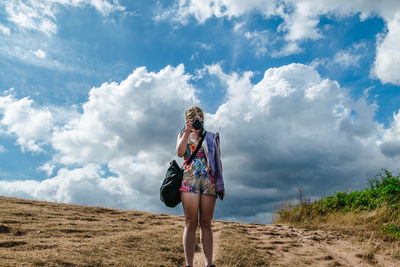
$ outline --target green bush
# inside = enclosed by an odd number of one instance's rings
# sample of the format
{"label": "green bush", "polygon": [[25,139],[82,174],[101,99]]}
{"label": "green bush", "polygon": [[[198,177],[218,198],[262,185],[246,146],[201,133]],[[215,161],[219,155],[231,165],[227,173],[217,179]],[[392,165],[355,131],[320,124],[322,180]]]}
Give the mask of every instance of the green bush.
{"label": "green bush", "polygon": [[343,211],[344,212],[350,212],[366,210],[373,210],[384,205],[393,206],[399,208],[400,206],[400,177],[393,176],[389,171],[384,169],[384,174],[381,173],[377,175],[372,179],[368,181],[369,187],[361,191],[345,192],[339,191],[334,195],[310,204],[315,206],[319,211],[319,214],[325,214],[331,212]]}
{"label": "green bush", "polygon": [[381,226],[380,229],[383,234],[389,235],[395,238],[396,239],[400,240],[400,226],[392,223],[388,223],[388,224]]}
{"label": "green bush", "polygon": [[384,209],[383,217],[376,220],[380,228],[381,232],[388,234],[396,238],[400,238],[400,177],[393,175],[390,171],[383,169],[381,173],[377,174],[374,178],[368,180],[368,187],[360,191],[344,192],[340,191],[332,195],[311,203],[301,203],[295,206],[288,205],[289,207],[276,211],[281,222],[300,223],[305,223],[315,221],[313,220],[323,221],[325,215],[338,212],[341,213],[358,213],[362,211],[372,211],[378,208]]}

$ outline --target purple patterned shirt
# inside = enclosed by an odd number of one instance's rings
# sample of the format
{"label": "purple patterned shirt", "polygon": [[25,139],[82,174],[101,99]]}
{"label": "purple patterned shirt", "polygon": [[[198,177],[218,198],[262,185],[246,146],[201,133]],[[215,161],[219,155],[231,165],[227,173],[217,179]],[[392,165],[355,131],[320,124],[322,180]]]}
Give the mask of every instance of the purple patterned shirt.
{"label": "purple patterned shirt", "polygon": [[224,183],[222,169],[221,161],[219,151],[220,142],[219,137],[219,133],[214,133],[207,131],[205,139],[203,142],[203,146],[206,152],[206,154],[209,166],[211,170],[212,175],[215,177],[216,185],[216,191],[220,191],[225,190],[224,187]]}

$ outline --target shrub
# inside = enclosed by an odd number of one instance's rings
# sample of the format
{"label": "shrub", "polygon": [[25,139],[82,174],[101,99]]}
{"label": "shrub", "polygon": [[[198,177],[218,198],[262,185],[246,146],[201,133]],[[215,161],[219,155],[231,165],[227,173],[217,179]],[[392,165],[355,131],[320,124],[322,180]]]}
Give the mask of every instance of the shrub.
{"label": "shrub", "polygon": [[293,223],[306,223],[320,221],[324,221],[326,215],[334,213],[358,213],[362,211],[373,211],[379,208],[380,212],[375,219],[369,221],[377,223],[381,232],[392,236],[396,238],[400,238],[400,177],[394,175],[389,171],[384,169],[373,178],[368,181],[368,187],[360,191],[344,192],[340,191],[332,195],[311,203],[306,203],[302,202],[295,206],[289,205],[274,212],[278,215],[275,221]]}
{"label": "shrub", "polygon": [[392,223],[387,223],[389,224],[383,225],[380,228],[380,229],[382,233],[393,237],[396,239],[400,240],[400,226]]}

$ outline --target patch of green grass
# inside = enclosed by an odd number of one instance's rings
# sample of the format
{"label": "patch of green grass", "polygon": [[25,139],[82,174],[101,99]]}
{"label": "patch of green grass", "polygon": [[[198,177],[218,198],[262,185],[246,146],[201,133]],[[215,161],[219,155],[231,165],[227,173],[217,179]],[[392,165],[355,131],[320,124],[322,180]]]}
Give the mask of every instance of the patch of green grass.
{"label": "patch of green grass", "polygon": [[322,214],[329,212],[340,211],[349,212],[365,210],[373,210],[384,205],[386,205],[391,208],[400,208],[400,178],[397,176],[393,176],[392,173],[384,169],[382,174],[380,173],[368,181],[368,187],[361,191],[343,192],[339,191],[333,196],[329,196],[319,201],[314,204],[318,211]]}
{"label": "patch of green grass", "polygon": [[382,233],[393,237],[398,240],[400,240],[400,225],[396,225],[391,223],[387,223],[389,224],[383,225],[380,228],[380,229]]}
{"label": "patch of green grass", "polygon": [[[368,181],[368,185],[364,190],[347,192],[340,191],[335,194],[311,203],[306,203],[302,202],[297,205],[289,205],[274,212],[278,215],[276,221],[280,222],[295,223],[299,224],[306,223],[323,223],[329,215],[345,215],[350,213],[356,215],[362,212],[370,212],[374,218],[369,218],[370,224],[376,224],[376,228],[380,229],[380,232],[394,237],[399,239],[400,233],[400,177],[393,175],[390,171],[383,169],[384,170]],[[372,213],[379,210],[375,215]]]}

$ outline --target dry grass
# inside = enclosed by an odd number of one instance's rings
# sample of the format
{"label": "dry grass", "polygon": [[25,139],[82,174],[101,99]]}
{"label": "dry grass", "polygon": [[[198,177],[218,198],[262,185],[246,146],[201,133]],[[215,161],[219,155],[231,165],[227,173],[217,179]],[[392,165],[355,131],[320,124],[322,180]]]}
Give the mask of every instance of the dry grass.
{"label": "dry grass", "polygon": [[185,264],[181,237],[184,225],[184,217],[161,214],[156,214],[134,211],[124,211],[99,207],[91,207],[0,197],[0,266],[7,266],[162,266],[176,266]]}
{"label": "dry grass", "polygon": [[[27,200],[14,198],[0,197],[0,266],[185,266],[182,238],[184,227],[184,217],[165,214],[157,214],[138,211],[128,211],[113,209]],[[302,225],[302,228],[326,229],[340,231],[350,236],[326,234],[326,239],[320,231],[308,231],[277,224],[248,224],[213,220],[214,240],[214,262],[218,267],[253,266],[296,266],[300,267],[327,262],[333,263],[342,261],[335,253],[331,254],[318,248],[322,245],[328,248],[336,239],[341,242],[346,242],[351,239],[357,240],[353,247],[363,246],[356,258],[372,264],[383,261],[378,251],[385,248],[388,255],[399,257],[399,244],[370,234],[359,222],[372,219],[366,214],[355,219],[351,217],[333,216],[318,224]],[[202,257],[198,228],[197,235],[196,255]]]}
{"label": "dry grass", "polygon": [[269,266],[268,261],[268,254],[264,253],[259,253],[256,248],[259,243],[256,238],[252,235],[248,233],[249,228],[253,228],[254,226],[250,224],[230,223],[225,226],[221,233],[220,239],[225,241],[219,244],[218,258],[215,261],[217,266],[224,266],[228,267],[232,266],[239,266],[243,267],[248,266]]}
{"label": "dry grass", "polygon": [[[156,214],[138,211],[129,211],[97,207],[64,204],[5,197],[0,197],[0,266],[172,266],[185,266],[184,253],[182,243],[182,236],[184,228],[184,217],[165,214]],[[219,266],[265,266],[265,260],[255,248],[257,243],[247,230],[254,226],[250,224],[220,221],[213,220],[213,228],[215,233],[220,233],[214,243],[218,242],[218,252],[214,254],[214,262]],[[196,252],[202,253],[199,245],[200,241],[198,228],[197,237]]]}

